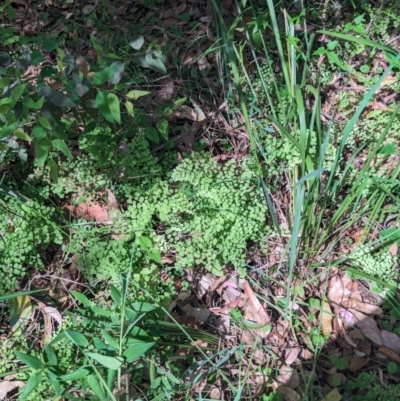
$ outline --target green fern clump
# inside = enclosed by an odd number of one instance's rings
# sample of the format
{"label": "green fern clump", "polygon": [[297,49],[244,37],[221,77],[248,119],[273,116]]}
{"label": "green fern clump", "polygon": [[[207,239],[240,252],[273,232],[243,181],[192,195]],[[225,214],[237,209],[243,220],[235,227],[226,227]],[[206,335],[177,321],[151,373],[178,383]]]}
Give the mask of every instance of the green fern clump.
{"label": "green fern clump", "polygon": [[1,200],[0,217],[0,230],[2,238],[0,242],[0,272],[4,278],[0,284],[0,293],[17,290],[21,278],[26,274],[26,269],[32,268],[36,269],[40,269],[44,267],[40,254],[40,250],[44,251],[51,243],[61,244],[63,240],[62,233],[54,221],[56,217],[53,210],[36,202],[31,201],[23,203],[10,198]]}
{"label": "green fern clump", "polygon": [[[171,179],[179,184],[179,191],[174,200],[179,200],[174,210],[169,207],[170,213],[160,216],[165,224],[170,225],[166,232],[168,241],[178,254],[177,268],[186,267],[204,266],[208,271],[218,275],[222,274],[224,266],[231,262],[243,275],[245,260],[245,251],[248,241],[257,242],[270,232],[265,223],[267,210],[262,197],[262,193],[253,180],[251,172],[241,167],[233,161],[226,163],[222,168],[210,156],[198,153],[187,159],[174,170]],[[167,206],[166,201],[159,206],[160,210]]]}
{"label": "green fern clump", "polygon": [[[302,160],[300,151],[287,137],[276,137],[269,135],[264,137],[264,150],[267,173],[270,177],[281,174],[281,168],[287,169],[291,169],[302,164]],[[309,143],[308,153],[314,161],[316,165],[319,157],[319,150],[317,146],[317,139],[314,132],[311,136],[308,131]],[[331,144],[327,145],[323,166],[330,170],[336,156],[336,148]],[[293,135],[296,140],[299,140],[300,133],[296,131]]]}
{"label": "green fern clump", "polygon": [[379,254],[371,254],[371,247],[364,247],[354,252],[351,258],[352,264],[356,267],[364,271],[367,275],[375,276],[384,281],[388,282],[395,279],[398,275],[398,258],[394,256],[387,252]]}

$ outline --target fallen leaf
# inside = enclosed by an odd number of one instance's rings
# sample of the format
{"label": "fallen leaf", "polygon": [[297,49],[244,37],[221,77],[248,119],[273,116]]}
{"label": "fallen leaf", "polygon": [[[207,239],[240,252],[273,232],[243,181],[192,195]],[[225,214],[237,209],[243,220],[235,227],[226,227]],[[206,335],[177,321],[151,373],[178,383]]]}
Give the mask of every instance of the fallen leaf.
{"label": "fallen leaf", "polygon": [[178,303],[179,308],[181,309],[185,312],[185,316],[188,316],[195,317],[197,321],[201,324],[202,324],[207,320],[211,313],[211,312],[208,308],[202,307],[193,307],[189,304],[183,305],[179,305]]}
{"label": "fallen leaf", "polygon": [[390,359],[398,364],[400,364],[400,356],[398,355],[393,351],[385,346],[381,346],[380,348],[379,346],[378,352],[384,355]]}
{"label": "fallen leaf", "polygon": [[25,387],[25,383],[21,381],[9,381],[5,380],[5,381],[0,382],[0,400],[4,400],[7,396],[7,394],[16,388],[23,388]]}
{"label": "fallen leaf", "polygon": [[301,397],[300,396],[297,392],[290,388],[283,386],[279,386],[276,391],[281,394],[283,395],[284,401],[299,401]]}
{"label": "fallen leaf", "polygon": [[355,352],[351,358],[350,362],[348,365],[348,369],[351,371],[355,372],[361,369],[369,362],[370,358],[366,356],[359,357]]}
{"label": "fallen leaf", "polygon": [[339,401],[343,398],[342,397],[339,392],[337,388],[335,388],[327,394],[323,400],[324,401]]}
{"label": "fallen leaf", "polygon": [[155,92],[155,96],[156,100],[161,101],[166,101],[171,100],[174,94],[175,88],[174,82],[173,80],[169,80],[165,82],[162,85],[161,89],[160,89]]}
{"label": "fallen leaf", "polygon": [[243,280],[243,286],[244,294],[248,299],[249,301],[245,310],[245,314],[244,318],[247,320],[250,320],[263,325],[269,323],[270,319],[263,307],[251,288],[247,280]]}
{"label": "fallen leaf", "polygon": [[170,117],[172,118],[179,119],[186,119],[192,121],[197,121],[197,116],[194,110],[190,107],[186,105],[182,105],[178,110],[174,110]]}
{"label": "fallen leaf", "polygon": [[384,345],[389,348],[393,351],[398,354],[400,354],[400,337],[395,334],[395,333],[384,330],[383,331],[382,329],[381,334],[383,341],[383,345]]}
{"label": "fallen leaf", "polygon": [[298,373],[287,366],[284,365],[280,367],[279,371],[279,375],[277,379],[279,383],[289,388],[294,389],[298,387],[300,382]]}
{"label": "fallen leaf", "polygon": [[25,327],[29,321],[32,310],[32,304],[29,296],[20,296],[9,300],[10,314],[10,322],[11,330],[14,334],[18,329]]}
{"label": "fallen leaf", "polygon": [[293,348],[288,348],[286,349],[285,358],[285,364],[289,366],[296,361],[298,356],[301,351],[301,348],[299,347],[291,347]]}
{"label": "fallen leaf", "polygon": [[357,320],[356,324],[363,334],[378,346],[382,346],[384,342],[382,337],[381,332],[374,319],[373,319],[358,311],[353,309],[349,309],[349,312],[353,314]]}
{"label": "fallen leaf", "polygon": [[323,335],[325,336],[329,335],[332,329],[332,322],[333,316],[329,303],[325,300],[323,300],[321,304],[322,308],[321,315],[320,313],[321,325],[321,330]]}

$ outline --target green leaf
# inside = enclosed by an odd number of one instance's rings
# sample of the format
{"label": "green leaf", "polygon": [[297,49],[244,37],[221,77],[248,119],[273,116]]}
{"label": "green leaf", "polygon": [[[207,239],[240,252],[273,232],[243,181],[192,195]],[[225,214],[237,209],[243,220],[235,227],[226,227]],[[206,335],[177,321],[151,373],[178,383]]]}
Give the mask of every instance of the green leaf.
{"label": "green leaf", "polygon": [[11,65],[12,61],[12,59],[8,52],[0,51],[0,65],[7,68],[8,67]]}
{"label": "green leaf", "polygon": [[10,79],[6,77],[0,79],[0,89],[2,89],[10,84]]}
{"label": "green leaf", "polygon": [[38,96],[42,96],[50,103],[58,107],[65,108],[63,107],[70,108],[75,107],[75,104],[71,99],[60,92],[56,91],[50,87],[48,86],[44,86],[46,87],[41,88],[38,94]]}
{"label": "green leaf", "polygon": [[53,141],[52,139],[52,144],[55,148],[59,150],[66,156],[70,159],[72,159],[72,155],[69,149],[64,140],[60,139],[54,139]]}
{"label": "green leaf", "polygon": [[172,388],[168,380],[165,376],[161,376],[163,377],[161,379],[164,386],[169,392],[170,390],[171,392]]}
{"label": "green leaf", "polygon": [[33,51],[31,54],[31,59],[32,65],[37,65],[44,61],[44,56],[38,51]]}
{"label": "green leaf", "polygon": [[101,354],[88,352],[86,355],[108,369],[117,370],[121,367],[124,361],[123,358],[119,357],[113,357],[105,356]]}
{"label": "green leaf", "polygon": [[398,154],[397,153],[397,148],[395,144],[394,143],[390,143],[383,146],[378,150],[377,154],[390,155]]}
{"label": "green leaf", "polygon": [[82,334],[78,332],[70,330],[68,330],[64,332],[66,337],[70,339],[75,345],[82,347],[87,347],[89,343],[85,336]]}
{"label": "green leaf", "polygon": [[60,45],[60,41],[57,39],[53,37],[50,37],[43,39],[43,47],[46,52],[50,52],[54,50]]}
{"label": "green leaf", "polygon": [[146,62],[149,67],[155,71],[165,75],[167,74],[166,68],[164,64],[166,57],[159,52],[155,50],[151,52],[146,54],[145,59]]}
{"label": "green leaf", "polygon": [[93,45],[94,49],[99,53],[103,53],[104,52],[103,48],[101,44],[95,36],[91,35],[90,36],[90,40]]}
{"label": "green leaf", "polygon": [[31,393],[40,383],[42,381],[43,373],[42,371],[38,372],[37,372],[30,376],[25,386],[23,393],[19,396],[19,400],[23,400],[27,398]]}
{"label": "green leaf", "polygon": [[12,4],[8,4],[7,13],[8,20],[11,22],[15,21],[17,16],[16,13],[15,9],[10,5]]}
{"label": "green leaf", "polygon": [[151,94],[151,92],[142,90],[130,90],[126,95],[127,98],[135,100],[143,96],[145,96],[149,94]]}
{"label": "green leaf", "polygon": [[114,122],[114,118],[109,108],[107,101],[107,93],[102,91],[99,91],[96,96],[96,103],[98,108],[105,119],[110,122]]}
{"label": "green leaf", "polygon": [[74,381],[82,379],[87,377],[89,373],[88,369],[80,368],[72,372],[61,376],[60,379],[64,381]]}
{"label": "green leaf", "polygon": [[118,343],[107,331],[103,330],[101,332],[103,337],[108,344],[116,350],[120,349],[119,348],[119,344]]}
{"label": "green leaf", "polygon": [[59,171],[59,167],[55,160],[51,158],[47,163],[47,167],[49,168],[50,173],[50,177],[53,182],[56,183],[58,182]]}
{"label": "green leaf", "polygon": [[390,47],[371,40],[353,36],[349,35],[342,34],[340,33],[322,30],[320,30],[316,32],[319,33],[345,40],[360,44],[361,44],[392,53],[397,54],[396,50]]}
{"label": "green leaf", "polygon": [[46,355],[48,361],[50,365],[57,366],[58,360],[56,355],[51,347],[47,344],[46,344],[44,348]]}
{"label": "green leaf", "polygon": [[32,140],[29,135],[27,135],[22,129],[18,129],[13,132],[14,136],[15,136],[20,139],[30,142],[32,141]]}
{"label": "green leaf", "polygon": [[100,307],[96,306],[92,306],[91,309],[94,313],[101,316],[110,317],[112,316],[112,312],[106,310]]}
{"label": "green leaf", "polygon": [[15,87],[11,90],[11,94],[10,96],[12,100],[16,102],[20,97],[23,93],[27,85],[28,84],[22,84]]}
{"label": "green leaf", "polygon": [[101,85],[106,82],[114,75],[119,72],[119,69],[115,66],[108,66],[102,70],[95,73],[93,77],[93,81],[95,85]]}
{"label": "green leaf", "polygon": [[169,132],[169,124],[167,120],[163,119],[162,119],[158,121],[157,121],[156,125],[159,132],[162,137],[166,140],[168,140]]}
{"label": "green leaf", "polygon": [[92,375],[87,377],[87,383],[92,390],[99,401],[106,401],[107,399],[104,393],[102,388],[96,378]]}
{"label": "green leaf", "polygon": [[120,123],[121,122],[120,113],[120,105],[118,97],[114,94],[113,93],[109,93],[107,96],[107,103],[110,111],[112,115],[116,122]]}
{"label": "green leaf", "polygon": [[151,127],[145,127],[144,129],[144,133],[147,138],[153,142],[158,144],[159,142],[159,136],[158,132],[155,128]]}
{"label": "green leaf", "polygon": [[39,370],[44,368],[44,365],[42,361],[36,357],[32,355],[26,354],[19,351],[14,351],[15,355],[24,363],[29,367],[35,370]]}
{"label": "green leaf", "polygon": [[128,100],[125,102],[125,106],[128,113],[130,115],[133,117],[134,117],[134,107],[132,103]]}
{"label": "green leaf", "polygon": [[141,235],[138,239],[139,244],[142,250],[146,250],[150,248],[152,246],[152,242],[150,238]]}
{"label": "green leaf", "polygon": [[131,306],[131,307],[134,311],[143,313],[144,312],[149,312],[154,310],[155,308],[155,306],[149,303],[145,302],[134,302]]}
{"label": "green leaf", "polygon": [[49,121],[46,117],[39,116],[38,119],[39,124],[46,129],[51,130],[52,128]]}
{"label": "green leaf", "polygon": [[80,302],[86,307],[90,307],[91,305],[91,301],[83,294],[79,292],[72,290],[68,291],[73,295],[74,298]]}
{"label": "green leaf", "polygon": [[154,249],[149,250],[148,253],[149,258],[155,261],[156,262],[161,264],[162,262],[161,254],[160,254],[159,250],[158,250],[154,248]]}
{"label": "green leaf", "polygon": [[155,342],[151,342],[149,343],[138,343],[130,345],[123,353],[124,358],[125,358],[127,363],[132,363],[145,354],[146,350],[147,351],[155,345]]}
{"label": "green leaf", "polygon": [[51,147],[51,143],[45,138],[41,138],[33,140],[33,142],[35,149],[36,160],[39,167],[43,166],[45,162],[46,161]]}
{"label": "green leaf", "polygon": [[121,293],[113,284],[111,287],[111,295],[115,303],[119,305],[121,302]]}
{"label": "green leaf", "polygon": [[187,98],[185,96],[184,98],[178,99],[175,101],[174,100],[173,109],[178,109],[186,102]]}
{"label": "green leaf", "polygon": [[123,76],[124,69],[125,63],[122,61],[117,60],[112,63],[111,66],[117,68],[117,72],[114,73],[108,80],[108,84],[111,85],[118,84],[122,78]]}
{"label": "green leaf", "polygon": [[132,48],[136,50],[140,50],[144,43],[144,37],[141,35],[136,35],[130,40],[130,44]]}

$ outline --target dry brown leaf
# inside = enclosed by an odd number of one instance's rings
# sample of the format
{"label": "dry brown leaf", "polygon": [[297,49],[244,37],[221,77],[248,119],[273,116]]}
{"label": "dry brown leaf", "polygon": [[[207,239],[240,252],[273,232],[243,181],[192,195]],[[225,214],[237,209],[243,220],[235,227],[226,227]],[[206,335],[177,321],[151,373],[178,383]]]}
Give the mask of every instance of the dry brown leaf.
{"label": "dry brown leaf", "polygon": [[337,388],[335,388],[327,394],[323,400],[324,401],[339,401],[343,398],[342,397],[339,392]]}
{"label": "dry brown leaf", "polygon": [[197,321],[201,324],[202,324],[207,320],[211,313],[209,309],[204,307],[193,307],[189,304],[185,304],[187,305],[179,305],[179,306],[186,314],[186,316],[191,317],[195,317]]}
{"label": "dry brown leaf", "polygon": [[155,93],[155,97],[156,101],[162,101],[160,102],[171,100],[174,94],[175,89],[175,85],[173,80],[169,80],[169,81],[164,82],[161,89],[156,91]]}
{"label": "dry brown leaf", "polygon": [[266,324],[270,321],[269,317],[258,299],[255,295],[250,286],[247,280],[244,280],[243,283],[244,294],[248,299],[249,301],[246,308],[245,313],[245,319],[253,321],[259,324]]}
{"label": "dry brown leaf", "polygon": [[369,304],[355,300],[353,298],[343,303],[343,307],[351,309],[355,309],[363,313],[370,315],[381,315],[383,314],[383,310],[378,306],[377,305]]}
{"label": "dry brown leaf", "polygon": [[276,391],[283,395],[284,401],[299,401],[301,397],[300,396],[297,392],[290,388],[283,386],[279,386]]}
{"label": "dry brown leaf", "polygon": [[70,204],[64,207],[70,212],[73,217],[78,218],[82,218],[88,221],[92,221],[103,222],[107,221],[109,218],[108,212],[106,207],[101,205],[96,202],[90,204],[82,203],[76,206]]}
{"label": "dry brown leaf", "polygon": [[25,383],[21,381],[11,381],[5,380],[1,382],[0,383],[0,400],[4,400],[7,396],[7,394],[16,388],[21,388],[25,387]]}
{"label": "dry brown leaf", "polygon": [[400,364],[400,356],[398,355],[393,351],[385,346],[381,346],[380,348],[379,346],[378,352],[384,355],[390,359],[398,364]]}
{"label": "dry brown leaf", "polygon": [[298,356],[301,351],[301,348],[299,347],[291,347],[293,348],[288,348],[286,349],[285,358],[285,364],[289,366],[296,361]]}
{"label": "dry brown leaf", "polygon": [[400,337],[393,333],[382,329],[381,334],[383,341],[383,345],[384,345],[389,348],[393,351],[398,354],[400,354]]}
{"label": "dry brown leaf", "polygon": [[379,346],[383,345],[383,339],[379,328],[375,320],[358,311],[353,309],[349,309],[349,312],[354,315],[357,321],[356,324],[363,334],[368,338],[374,343]]}
{"label": "dry brown leaf", "polygon": [[354,372],[355,372],[361,369],[369,362],[370,358],[366,356],[361,357],[354,353],[348,365],[348,369]]}
{"label": "dry brown leaf", "polygon": [[322,308],[321,315],[320,314],[321,324],[321,330],[323,335],[325,336],[329,335],[332,329],[332,321],[333,317],[331,309],[329,303],[325,300],[323,300],[321,304]]}
{"label": "dry brown leaf", "polygon": [[398,247],[397,243],[395,243],[391,245],[389,249],[389,253],[393,256],[396,256],[398,253]]}
{"label": "dry brown leaf", "polygon": [[294,389],[298,387],[300,382],[298,373],[294,370],[291,369],[287,366],[284,365],[280,367],[279,371],[279,375],[277,379],[279,383],[283,385],[292,389]]}
{"label": "dry brown leaf", "polygon": [[339,276],[335,276],[330,280],[328,293],[327,297],[330,302],[335,304],[339,306],[343,303],[343,301],[347,300],[350,298],[352,291],[347,288],[346,289],[346,284],[344,280],[340,277]]}
{"label": "dry brown leaf", "polygon": [[170,118],[182,119],[186,119],[192,121],[197,121],[197,116],[195,111],[190,107],[186,105],[182,105],[178,110],[174,110],[173,112],[170,116]]}

